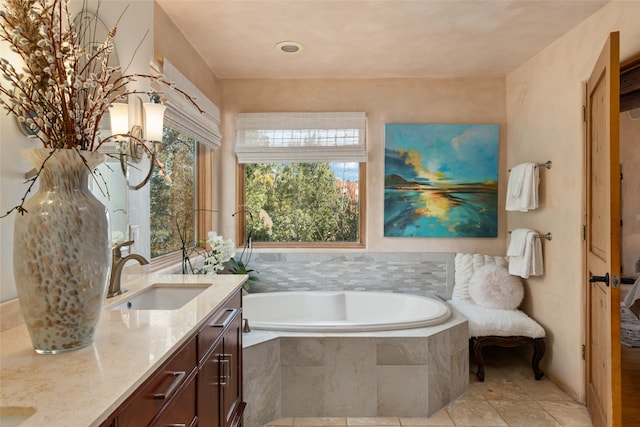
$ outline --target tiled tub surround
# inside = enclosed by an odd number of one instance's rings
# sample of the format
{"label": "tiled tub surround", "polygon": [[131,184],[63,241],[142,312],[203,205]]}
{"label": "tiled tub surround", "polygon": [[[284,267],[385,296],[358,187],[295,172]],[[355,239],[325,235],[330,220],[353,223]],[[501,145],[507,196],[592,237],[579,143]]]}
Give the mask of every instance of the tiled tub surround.
{"label": "tiled tub surround", "polygon": [[339,290],[374,291],[387,291],[420,295],[437,295],[445,300],[450,298],[454,282],[454,253],[382,253],[350,251],[276,253],[255,251],[251,257],[250,267],[259,273],[259,282],[251,284],[251,292],[266,292],[320,290],[328,291]]}
{"label": "tiled tub surround", "polygon": [[433,414],[466,391],[469,379],[468,354],[468,333],[467,320],[454,311],[447,322],[431,327],[393,331],[337,334],[255,331],[244,334],[244,397],[247,404],[244,421],[245,427],[258,427],[274,419],[283,417],[378,416],[426,417]]}

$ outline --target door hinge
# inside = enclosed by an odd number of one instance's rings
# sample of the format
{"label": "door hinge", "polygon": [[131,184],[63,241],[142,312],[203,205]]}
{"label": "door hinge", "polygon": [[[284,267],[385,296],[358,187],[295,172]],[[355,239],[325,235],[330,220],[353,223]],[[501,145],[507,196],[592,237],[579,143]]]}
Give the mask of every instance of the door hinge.
{"label": "door hinge", "polygon": [[586,360],[586,346],[584,343],[582,346],[582,360]]}
{"label": "door hinge", "polygon": [[586,233],[587,233],[586,229],[586,225],[583,225],[582,228],[582,239],[586,241]]}
{"label": "door hinge", "polygon": [[583,105],[582,107],[583,117],[583,121],[586,122],[587,122],[587,110],[586,105]]}

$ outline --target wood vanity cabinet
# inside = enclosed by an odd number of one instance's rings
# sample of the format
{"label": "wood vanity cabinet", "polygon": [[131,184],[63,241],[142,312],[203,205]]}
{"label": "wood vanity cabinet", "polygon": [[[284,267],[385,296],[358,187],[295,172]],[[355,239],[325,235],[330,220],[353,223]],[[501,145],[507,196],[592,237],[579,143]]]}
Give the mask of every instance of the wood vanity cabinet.
{"label": "wood vanity cabinet", "polygon": [[242,323],[241,294],[239,293],[229,299],[222,310],[210,317],[198,334],[198,353],[199,363],[198,386],[198,413],[200,426],[234,427],[240,425],[245,404],[242,400]]}
{"label": "wood vanity cabinet", "polygon": [[144,426],[161,427],[236,427],[241,425],[245,404],[242,400],[242,299],[239,288],[205,321],[204,325],[153,374],[103,423],[100,427],[140,427]]}

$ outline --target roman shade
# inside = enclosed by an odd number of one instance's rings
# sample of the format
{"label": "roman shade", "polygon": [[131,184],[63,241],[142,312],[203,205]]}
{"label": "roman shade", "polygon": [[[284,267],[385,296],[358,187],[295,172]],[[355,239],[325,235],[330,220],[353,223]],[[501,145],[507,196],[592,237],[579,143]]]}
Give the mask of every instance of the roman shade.
{"label": "roman shade", "polygon": [[235,124],[236,130],[235,152],[239,163],[302,162],[367,162],[366,139],[366,114],[361,112],[324,112],[320,113],[298,112],[287,112],[283,113],[237,113]]}
{"label": "roman shade", "polygon": [[154,90],[162,93],[163,102],[168,106],[165,115],[165,126],[176,130],[213,149],[217,149],[221,143],[221,134],[219,130],[220,116],[219,108],[205,95],[185,76],[172,65],[167,59],[163,59],[161,64],[156,62],[152,66],[152,73],[164,75],[165,79],[194,98],[198,106],[204,113],[199,112],[193,104],[177,91],[167,89],[166,85],[153,80],[151,85]]}

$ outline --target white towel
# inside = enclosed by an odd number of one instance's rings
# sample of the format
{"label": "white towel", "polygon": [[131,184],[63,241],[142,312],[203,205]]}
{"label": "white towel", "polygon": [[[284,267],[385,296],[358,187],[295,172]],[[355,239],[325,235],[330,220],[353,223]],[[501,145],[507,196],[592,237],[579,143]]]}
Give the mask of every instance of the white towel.
{"label": "white towel", "polygon": [[511,233],[510,242],[507,252],[507,256],[516,256],[520,257],[524,256],[525,252],[525,247],[528,233],[534,231],[529,229],[524,228],[514,229]]}
{"label": "white towel", "polygon": [[519,164],[511,169],[508,183],[506,203],[506,211],[520,211],[525,212],[538,208],[538,196],[539,172],[536,163],[527,162]]}
{"label": "white towel", "polygon": [[[543,263],[541,243],[539,234],[532,230],[527,230],[526,235],[526,239],[524,247],[524,254],[521,256],[509,256],[509,273],[524,278],[528,278],[531,276],[539,276],[543,274]],[[511,234],[513,239],[513,233],[518,230],[514,230]]]}

